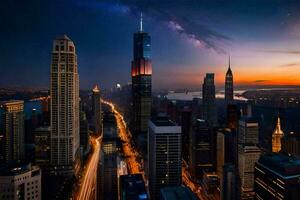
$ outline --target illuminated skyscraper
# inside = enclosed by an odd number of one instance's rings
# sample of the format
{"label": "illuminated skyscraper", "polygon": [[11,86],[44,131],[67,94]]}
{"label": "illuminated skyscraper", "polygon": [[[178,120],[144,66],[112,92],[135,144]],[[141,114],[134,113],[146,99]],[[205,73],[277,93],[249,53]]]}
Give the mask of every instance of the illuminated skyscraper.
{"label": "illuminated skyscraper", "polygon": [[23,101],[18,101],[12,100],[14,101],[9,101],[4,103],[2,106],[4,110],[2,118],[3,120],[3,125],[2,129],[4,137],[4,161],[7,163],[14,161],[19,161],[23,159],[25,154],[24,142],[24,115],[23,111],[24,103]]}
{"label": "illuminated skyscraper", "polygon": [[213,73],[207,73],[204,79],[203,86],[202,85],[203,104],[203,118],[212,126],[218,125],[217,124],[217,112],[215,94],[214,75]]}
{"label": "illuminated skyscraper", "polygon": [[231,68],[230,63],[230,56],[229,59],[229,64],[227,72],[225,78],[225,100],[226,104],[234,102],[233,101],[233,76],[230,66]]}
{"label": "illuminated skyscraper", "polygon": [[94,123],[95,133],[99,133],[98,134],[102,133],[102,123],[101,110],[100,95],[100,91],[97,85],[93,88],[92,93],[93,91],[92,98],[92,107]]}
{"label": "illuminated skyscraper", "polygon": [[132,77],[132,98],[133,106],[132,121],[133,135],[138,142],[138,146],[145,146],[146,142],[147,124],[151,114],[151,109],[152,99],[151,97],[152,93],[151,78],[152,74],[151,55],[151,38],[149,34],[143,31],[142,22],[142,16],[141,21],[140,30],[134,34],[134,57],[132,63],[131,75]]}
{"label": "illuminated skyscraper", "polygon": [[283,131],[281,129],[280,118],[278,115],[277,120],[276,126],[275,128],[272,135],[272,152],[279,152],[281,149],[281,139],[284,135]]}
{"label": "illuminated skyscraper", "polygon": [[51,165],[56,168],[56,172],[64,174],[73,174],[74,164],[79,146],[79,82],[77,64],[77,57],[74,43],[65,35],[54,40],[53,44],[51,68],[51,86],[50,90],[51,100]]}

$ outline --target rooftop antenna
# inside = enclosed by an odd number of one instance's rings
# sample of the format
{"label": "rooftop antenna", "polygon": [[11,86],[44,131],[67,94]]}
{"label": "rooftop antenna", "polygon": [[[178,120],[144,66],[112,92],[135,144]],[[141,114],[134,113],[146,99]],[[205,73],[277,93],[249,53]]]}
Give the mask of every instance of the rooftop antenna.
{"label": "rooftop antenna", "polygon": [[229,55],[229,69],[230,67],[230,53]]}
{"label": "rooftop antenna", "polygon": [[143,15],[141,11],[140,20],[140,32],[143,32]]}

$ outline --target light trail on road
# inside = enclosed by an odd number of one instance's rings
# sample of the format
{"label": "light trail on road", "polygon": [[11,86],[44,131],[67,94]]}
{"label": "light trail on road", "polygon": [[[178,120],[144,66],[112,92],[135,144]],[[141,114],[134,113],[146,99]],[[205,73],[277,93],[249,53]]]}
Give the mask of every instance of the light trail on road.
{"label": "light trail on road", "polygon": [[196,183],[192,180],[188,170],[187,167],[187,165],[185,161],[183,159],[182,176],[182,180],[183,184],[190,188],[197,196],[200,200],[207,200],[207,198],[201,193],[202,189],[200,185]]}
{"label": "light trail on road", "polygon": [[119,135],[121,139],[123,142],[123,151],[125,155],[127,164],[129,168],[130,173],[134,174],[137,173],[141,173],[144,177],[144,172],[142,169],[141,165],[142,164],[137,161],[138,154],[139,155],[135,148],[132,146],[131,139],[132,138],[131,134],[127,129],[127,125],[122,114],[116,109],[114,104],[110,102],[103,100],[101,102],[111,107],[113,113],[114,113],[116,120],[117,126],[119,131]]}
{"label": "light trail on road", "polygon": [[101,141],[102,137],[100,136],[96,138],[94,137],[90,137],[91,142],[93,150],[93,152],[87,165],[86,172],[85,172],[83,180],[80,186],[79,192],[74,199],[79,200],[86,200],[95,199],[97,176],[97,171],[100,154],[101,145]]}

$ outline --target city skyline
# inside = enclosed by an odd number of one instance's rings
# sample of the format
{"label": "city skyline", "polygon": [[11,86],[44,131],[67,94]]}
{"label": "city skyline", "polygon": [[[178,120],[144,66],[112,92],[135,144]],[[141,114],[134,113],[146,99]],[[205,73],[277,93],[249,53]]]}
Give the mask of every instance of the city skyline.
{"label": "city skyline", "polygon": [[[50,80],[39,78],[49,75],[49,64],[50,56],[51,40],[59,35],[67,34],[75,43],[79,50],[78,62],[82,89],[90,88],[96,83],[108,89],[118,83],[124,84],[130,81],[130,64],[129,60],[132,56],[132,32],[137,32],[140,11],[144,14],[144,29],[153,36],[153,85],[153,89],[200,88],[204,76],[206,72],[216,73],[216,87],[223,85],[225,73],[227,69],[227,57],[230,52],[232,70],[234,71],[236,86],[247,85],[296,85],[300,83],[297,78],[300,73],[297,69],[299,52],[297,48],[299,35],[298,16],[296,12],[300,5],[294,1],[289,2],[277,1],[270,3],[264,1],[230,2],[226,4],[216,1],[199,3],[195,1],[157,2],[148,3],[144,1],[135,2],[130,0],[116,1],[86,1],[77,0],[62,2],[52,1],[48,2],[4,3],[1,9],[1,18],[5,19],[12,13],[16,13],[16,17],[1,22],[3,30],[0,34],[2,38],[6,38],[0,46],[0,50],[4,52],[0,72],[8,75],[1,79],[0,86],[22,87],[40,87],[47,88]],[[113,80],[107,77],[116,76]],[[20,71],[19,76],[14,71]],[[121,33],[123,37],[117,37]],[[31,76],[37,77],[32,80]]]}

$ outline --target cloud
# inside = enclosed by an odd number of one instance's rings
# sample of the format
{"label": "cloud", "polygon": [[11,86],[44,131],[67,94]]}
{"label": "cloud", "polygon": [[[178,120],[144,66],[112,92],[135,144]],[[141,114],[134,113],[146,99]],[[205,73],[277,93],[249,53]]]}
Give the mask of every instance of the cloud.
{"label": "cloud", "polygon": [[180,34],[185,39],[196,47],[210,49],[218,53],[222,54],[226,53],[224,46],[233,40],[229,37],[212,29],[211,26],[204,24],[201,19],[201,13],[199,10],[199,1],[168,1],[154,0],[150,1],[146,0],[93,0],[86,2],[82,3],[82,1],[79,1],[81,5],[89,6],[94,9],[101,9],[129,14],[139,17],[141,11],[145,15],[165,24],[172,30]]}
{"label": "cloud", "polygon": [[290,63],[281,65],[279,66],[284,68],[287,67],[299,67],[300,65],[300,63]]}
{"label": "cloud", "polygon": [[296,55],[300,54],[300,51],[296,50],[265,50],[261,52],[271,53],[282,54],[295,54]]}
{"label": "cloud", "polygon": [[257,83],[261,83],[268,82],[271,80],[256,80],[253,82]]}

